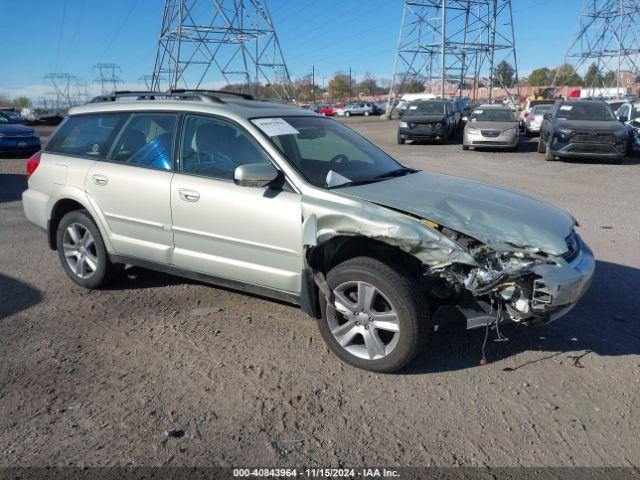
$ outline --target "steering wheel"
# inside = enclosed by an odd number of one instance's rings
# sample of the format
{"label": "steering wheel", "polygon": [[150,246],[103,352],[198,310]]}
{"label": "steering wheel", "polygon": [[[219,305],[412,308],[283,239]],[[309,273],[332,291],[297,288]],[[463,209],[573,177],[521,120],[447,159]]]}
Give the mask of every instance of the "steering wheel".
{"label": "steering wheel", "polygon": [[331,170],[336,171],[336,167],[338,167],[344,164],[349,162],[349,158],[344,154],[339,154],[335,156],[330,160],[330,164]]}

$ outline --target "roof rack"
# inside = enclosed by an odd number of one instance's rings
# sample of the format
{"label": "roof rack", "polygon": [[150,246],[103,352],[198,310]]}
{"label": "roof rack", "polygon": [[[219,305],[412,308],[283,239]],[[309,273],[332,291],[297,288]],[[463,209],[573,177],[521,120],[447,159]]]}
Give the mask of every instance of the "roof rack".
{"label": "roof rack", "polygon": [[178,94],[191,94],[212,96],[216,97],[219,95],[228,95],[237,96],[242,98],[246,100],[254,100],[254,97],[252,95],[245,93],[231,91],[221,90],[195,89],[170,89],[167,93]]}
{"label": "roof rack", "polygon": [[172,89],[165,92],[161,91],[141,91],[129,90],[115,91],[109,94],[97,96],[88,103],[114,102],[121,98],[133,97],[137,100],[158,100],[163,99],[186,100],[198,100],[204,102],[225,104],[221,96],[228,95],[240,97],[246,100],[254,100],[253,96],[244,93],[216,90],[182,89]]}

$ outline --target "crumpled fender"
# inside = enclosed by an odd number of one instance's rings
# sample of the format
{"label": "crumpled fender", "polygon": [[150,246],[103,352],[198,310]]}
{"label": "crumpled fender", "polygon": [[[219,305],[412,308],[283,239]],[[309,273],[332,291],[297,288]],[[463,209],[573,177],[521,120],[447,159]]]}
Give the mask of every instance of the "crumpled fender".
{"label": "crumpled fender", "polygon": [[418,219],[379,205],[343,198],[338,202],[334,202],[335,206],[327,205],[327,199],[317,199],[313,197],[304,197],[302,204],[303,226],[303,245],[306,249],[319,246],[337,236],[358,236],[373,239],[398,248],[415,257],[428,267],[440,267],[455,263],[461,263],[477,267],[477,262],[469,255],[463,247],[437,230],[424,224]]}

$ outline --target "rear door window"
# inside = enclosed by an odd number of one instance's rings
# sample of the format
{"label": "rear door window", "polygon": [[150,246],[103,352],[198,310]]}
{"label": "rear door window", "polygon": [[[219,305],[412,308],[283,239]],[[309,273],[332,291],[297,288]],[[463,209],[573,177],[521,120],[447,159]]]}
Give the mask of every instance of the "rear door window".
{"label": "rear door window", "polygon": [[113,138],[128,117],[129,113],[104,113],[72,116],[64,123],[48,143],[46,150],[48,152],[80,156],[98,159],[105,159]]}
{"label": "rear door window", "polygon": [[117,138],[107,160],[115,162],[170,171],[173,167],[173,142],[178,120],[178,114],[168,113],[148,113],[143,114],[133,114],[129,119]]}

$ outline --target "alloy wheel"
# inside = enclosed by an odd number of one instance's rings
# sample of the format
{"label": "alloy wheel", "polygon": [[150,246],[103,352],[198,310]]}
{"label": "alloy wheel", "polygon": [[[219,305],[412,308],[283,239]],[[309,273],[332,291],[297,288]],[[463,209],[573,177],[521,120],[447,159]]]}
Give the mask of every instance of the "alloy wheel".
{"label": "alloy wheel", "polygon": [[388,356],[397,345],[400,333],[400,323],[397,310],[384,294],[376,287],[366,282],[360,281],[351,281],[340,284],[334,291],[335,314],[327,315],[327,319],[331,332],[341,347],[356,357],[369,360],[377,360]]}
{"label": "alloy wheel", "polygon": [[84,279],[91,278],[95,273],[98,267],[98,257],[95,240],[90,231],[83,225],[79,223],[71,223],[65,230],[63,236],[63,251],[67,264],[72,272],[78,277]]}

